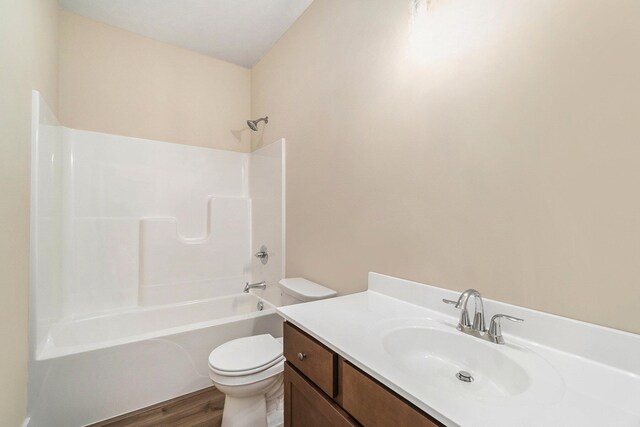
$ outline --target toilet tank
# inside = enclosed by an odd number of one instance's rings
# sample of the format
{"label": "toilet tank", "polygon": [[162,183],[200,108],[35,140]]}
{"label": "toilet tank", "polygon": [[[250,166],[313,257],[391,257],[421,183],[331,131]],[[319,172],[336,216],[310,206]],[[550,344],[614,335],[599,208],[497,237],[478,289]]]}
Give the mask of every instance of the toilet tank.
{"label": "toilet tank", "polygon": [[337,292],[319,284],[308,280],[304,278],[287,278],[279,281],[279,286],[282,293],[282,306],[325,299],[335,297]]}

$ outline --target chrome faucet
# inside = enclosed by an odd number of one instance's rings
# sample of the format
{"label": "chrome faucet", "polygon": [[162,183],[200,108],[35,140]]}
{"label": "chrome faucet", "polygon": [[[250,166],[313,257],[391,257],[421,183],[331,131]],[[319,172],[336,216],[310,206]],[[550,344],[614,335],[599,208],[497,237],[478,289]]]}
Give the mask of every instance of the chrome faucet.
{"label": "chrome faucet", "polygon": [[[442,299],[444,303],[455,305],[456,308],[461,310],[460,319],[457,328],[461,332],[499,344],[504,344],[500,322],[502,318],[516,322],[522,322],[525,320],[518,318],[502,314],[497,314],[492,317],[488,332],[485,326],[485,317],[483,303],[481,294],[477,291],[473,289],[468,289],[461,294],[457,301]],[[473,295],[474,299],[474,308],[473,325],[470,321],[467,305],[469,300]]]}
{"label": "chrome faucet", "polygon": [[266,289],[266,284],[265,280],[254,284],[250,284],[249,282],[246,282],[243,292],[245,293],[249,293],[249,290],[252,289],[256,288],[261,289]]}
{"label": "chrome faucet", "polygon": [[[473,331],[481,333],[486,332],[484,312],[483,303],[481,295],[479,292],[473,289],[468,289],[461,294],[457,301],[443,299],[443,302],[450,304],[454,304],[456,308],[461,310],[460,318],[457,329],[464,332]],[[474,308],[473,325],[470,321],[468,309],[468,301],[473,295],[475,304]]]}

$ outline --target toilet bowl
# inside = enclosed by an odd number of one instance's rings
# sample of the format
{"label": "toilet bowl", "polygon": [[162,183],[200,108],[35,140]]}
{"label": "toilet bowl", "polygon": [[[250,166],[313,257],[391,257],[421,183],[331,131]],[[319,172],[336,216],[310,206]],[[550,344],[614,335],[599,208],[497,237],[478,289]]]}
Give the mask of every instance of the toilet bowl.
{"label": "toilet bowl", "polygon": [[[284,362],[282,338],[275,338],[268,334],[240,338],[226,342],[212,351],[209,357],[209,375],[215,386],[226,395],[222,423],[222,427],[277,427],[283,424],[283,403],[284,389],[283,378]],[[288,304],[328,298],[336,295],[335,291],[301,278],[283,279],[280,283],[284,301]]]}

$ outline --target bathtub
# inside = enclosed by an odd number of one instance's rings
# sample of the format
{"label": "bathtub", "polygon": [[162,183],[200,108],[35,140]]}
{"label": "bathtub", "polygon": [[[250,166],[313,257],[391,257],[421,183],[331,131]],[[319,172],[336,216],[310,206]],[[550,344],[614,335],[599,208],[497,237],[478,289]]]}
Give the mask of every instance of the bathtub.
{"label": "bathtub", "polygon": [[277,337],[282,336],[282,320],[275,312],[274,304],[254,294],[237,294],[219,298],[155,307],[142,307],[56,323],[51,326],[45,340],[38,349],[30,376],[30,427],[82,426],[113,417],[213,385],[208,376],[208,354],[217,346],[231,339],[258,334],[269,333]]}

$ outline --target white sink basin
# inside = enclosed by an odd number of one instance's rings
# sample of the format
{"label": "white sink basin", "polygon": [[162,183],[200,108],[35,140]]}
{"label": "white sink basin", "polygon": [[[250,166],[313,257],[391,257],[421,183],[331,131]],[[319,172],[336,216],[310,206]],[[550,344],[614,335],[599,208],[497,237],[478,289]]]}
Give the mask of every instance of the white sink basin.
{"label": "white sink basin", "polygon": [[[414,326],[397,328],[383,333],[382,340],[383,349],[394,361],[397,368],[424,383],[425,387],[434,387],[443,392],[450,392],[476,400],[499,402],[507,400],[511,403],[524,400],[530,403],[532,399],[540,403],[557,401],[562,395],[563,384],[561,379],[554,369],[543,359],[534,353],[525,349],[494,344],[462,333],[458,331],[435,326]],[[473,382],[463,382],[455,375],[461,371],[467,371],[473,378]]]}

